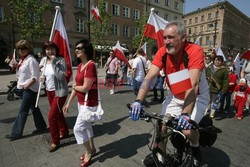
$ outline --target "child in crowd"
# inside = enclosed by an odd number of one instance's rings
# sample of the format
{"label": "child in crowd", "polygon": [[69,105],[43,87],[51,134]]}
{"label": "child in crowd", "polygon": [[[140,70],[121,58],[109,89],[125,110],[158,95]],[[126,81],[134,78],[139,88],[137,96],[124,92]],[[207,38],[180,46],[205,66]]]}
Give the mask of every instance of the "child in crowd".
{"label": "child in crowd", "polygon": [[243,118],[243,110],[247,99],[247,95],[250,93],[250,89],[247,84],[245,78],[241,78],[239,83],[235,88],[233,98],[234,104],[236,108],[236,116],[238,120],[242,120]]}

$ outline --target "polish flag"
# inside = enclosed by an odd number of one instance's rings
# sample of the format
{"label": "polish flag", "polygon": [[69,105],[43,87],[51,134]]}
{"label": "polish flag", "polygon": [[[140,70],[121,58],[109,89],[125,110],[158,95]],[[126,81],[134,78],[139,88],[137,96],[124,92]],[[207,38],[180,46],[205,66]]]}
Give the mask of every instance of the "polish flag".
{"label": "polish flag", "polygon": [[95,17],[95,18],[101,22],[103,22],[102,17],[101,19],[99,11],[97,7],[92,6],[91,8],[91,12]]}
{"label": "polish flag", "polygon": [[154,10],[152,7],[150,15],[145,28],[144,32],[144,36],[146,36],[153,39],[157,40],[158,49],[159,48],[163,46],[164,46],[163,32],[164,32],[165,27],[168,22],[162,18],[160,17],[155,13],[154,14]]}
{"label": "polish flag", "polygon": [[237,75],[240,76],[240,71],[241,67],[240,62],[240,54],[239,52],[234,60],[235,69],[237,70],[235,70]]}
{"label": "polish flag", "polygon": [[186,69],[179,71],[168,75],[169,85],[170,83],[170,89],[171,91],[174,95],[184,92],[189,89],[192,88],[190,77],[189,71]]}
{"label": "polish flag", "polygon": [[67,66],[66,75],[67,82],[68,82],[72,79],[71,77],[73,73],[72,69],[72,65],[70,49],[67,35],[63,21],[63,19],[61,13],[62,12],[58,12],[58,14],[55,25],[54,34],[52,41],[57,44],[58,48],[59,46],[60,53],[64,58],[66,62]]}
{"label": "polish flag", "polygon": [[241,58],[244,59],[250,60],[250,50],[248,50],[242,54]]}
{"label": "polish flag", "polygon": [[227,59],[225,57],[224,53],[222,52],[224,51],[222,51],[220,46],[219,45],[216,49],[215,47],[215,52],[216,56],[222,56],[225,62]]}
{"label": "polish flag", "polygon": [[114,55],[120,60],[127,64],[127,65],[131,70],[132,68],[129,63],[123,52],[119,42],[118,40],[114,48]]}
{"label": "polish flag", "polygon": [[143,51],[144,52],[142,56],[146,57],[148,55],[146,53],[147,49],[146,51],[147,42],[145,42],[143,46],[141,48]]}
{"label": "polish flag", "polygon": [[15,56],[16,49],[14,49],[12,58],[10,62],[9,61],[9,65],[12,69],[12,72],[14,72],[17,64],[18,64],[16,60],[16,54]]}

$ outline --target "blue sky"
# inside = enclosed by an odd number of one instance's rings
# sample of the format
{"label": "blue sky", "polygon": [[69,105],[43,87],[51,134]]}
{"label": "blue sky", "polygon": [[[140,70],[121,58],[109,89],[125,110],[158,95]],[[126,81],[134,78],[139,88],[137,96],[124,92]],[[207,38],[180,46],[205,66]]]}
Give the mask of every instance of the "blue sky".
{"label": "blue sky", "polygon": [[[213,3],[217,3],[219,0],[185,0],[184,13],[188,13],[197,10],[198,8],[202,8],[208,6]],[[237,8],[243,13],[247,16],[250,17],[250,0],[226,0],[229,2]],[[220,0],[223,1],[225,0]]]}

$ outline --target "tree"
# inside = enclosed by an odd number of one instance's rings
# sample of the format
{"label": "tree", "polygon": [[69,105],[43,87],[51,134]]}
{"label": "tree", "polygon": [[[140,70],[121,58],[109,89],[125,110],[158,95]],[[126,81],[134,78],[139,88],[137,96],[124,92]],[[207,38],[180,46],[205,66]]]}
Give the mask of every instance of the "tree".
{"label": "tree", "polygon": [[111,16],[106,12],[105,3],[107,1],[103,0],[98,0],[98,7],[101,18],[102,18],[103,22],[101,22],[97,20],[94,18],[90,21],[91,27],[91,41],[94,45],[95,46],[99,45],[101,48],[100,53],[101,51],[101,57],[100,62],[102,67],[102,56],[103,50],[107,50],[109,48],[105,48],[102,46],[107,46],[111,45],[106,40],[109,35],[111,30],[109,26],[110,26],[109,23]]}
{"label": "tree", "polygon": [[11,13],[13,17],[12,22],[16,22],[19,28],[21,36],[21,38],[31,41],[32,43],[37,39],[39,39],[49,34],[49,29],[46,25],[42,17],[45,12],[48,8],[48,6],[45,0],[10,0],[9,5],[10,5]]}
{"label": "tree", "polygon": [[[145,15],[144,13],[138,21],[137,20],[137,25],[139,28],[139,33],[138,35],[133,37],[133,41],[132,42],[133,46],[136,46],[136,48],[133,48],[137,50],[137,49],[142,46],[138,46],[141,44],[142,45],[146,42],[147,42],[149,46],[153,41],[153,40],[147,37],[143,36],[145,27],[146,27],[147,22],[149,17],[149,13],[145,13]],[[143,37],[143,41],[142,39]]]}

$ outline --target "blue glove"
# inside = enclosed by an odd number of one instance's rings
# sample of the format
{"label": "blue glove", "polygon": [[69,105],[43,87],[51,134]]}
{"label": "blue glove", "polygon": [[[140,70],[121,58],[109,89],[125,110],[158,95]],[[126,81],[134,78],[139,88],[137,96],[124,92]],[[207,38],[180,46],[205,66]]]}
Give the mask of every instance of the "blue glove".
{"label": "blue glove", "polygon": [[131,108],[129,111],[130,117],[133,121],[135,121],[139,120],[140,116],[140,114],[142,107],[142,103],[138,101],[136,101],[132,103]]}
{"label": "blue glove", "polygon": [[176,128],[178,130],[182,130],[180,129],[185,130],[190,130],[192,128],[192,124],[189,123],[190,117],[187,115],[180,115],[178,118],[178,124]]}

